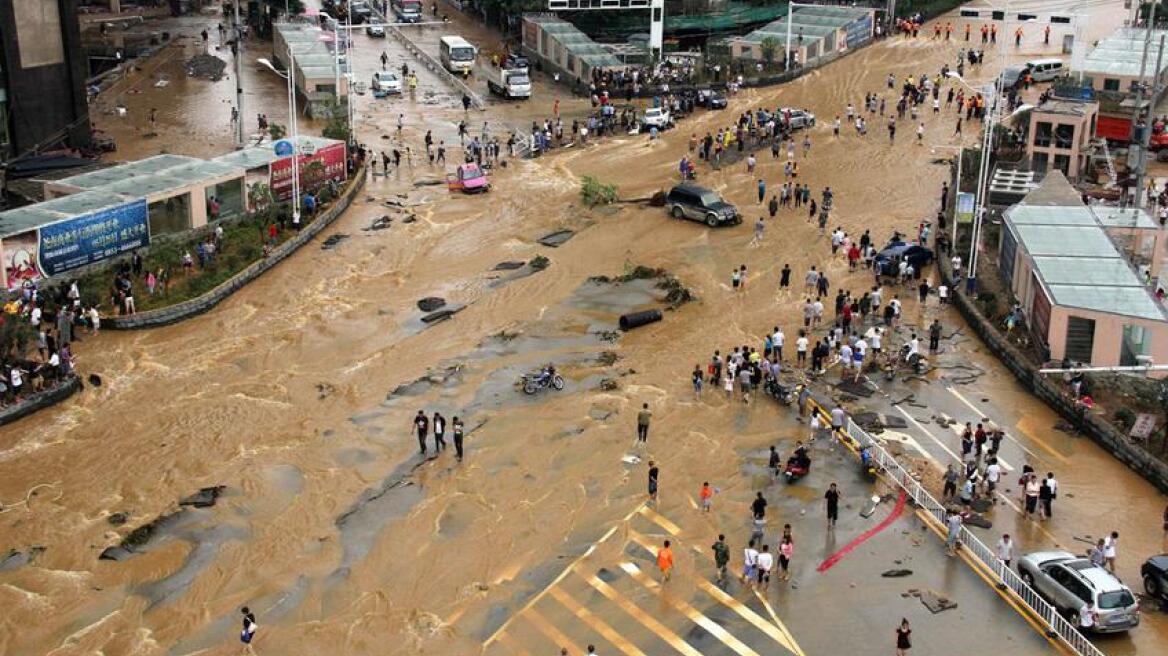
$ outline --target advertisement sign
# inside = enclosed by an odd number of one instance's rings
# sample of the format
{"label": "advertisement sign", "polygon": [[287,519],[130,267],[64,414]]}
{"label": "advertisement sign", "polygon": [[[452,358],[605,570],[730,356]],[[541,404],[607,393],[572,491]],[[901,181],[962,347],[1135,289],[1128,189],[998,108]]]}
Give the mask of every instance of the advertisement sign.
{"label": "advertisement sign", "polygon": [[35,282],[44,277],[41,271],[37,255],[38,239],[36,229],[3,238],[3,251],[7,290],[19,290],[25,282]]}
{"label": "advertisement sign", "polygon": [[[342,182],[346,179],[346,148],[344,143],[335,143],[326,146],[309,155],[303,154],[299,156],[300,183],[302,189],[311,188],[330,179]],[[271,163],[271,189],[274,197],[281,201],[286,201],[292,198],[292,157],[284,157]],[[319,162],[323,167],[323,172],[318,168],[309,166],[314,162]]]}
{"label": "advertisement sign", "polygon": [[956,197],[956,207],[955,212],[956,220],[960,223],[969,223],[973,220],[975,201],[975,195],[970,192],[959,192]]}
{"label": "advertisement sign", "polygon": [[873,19],[872,14],[868,14],[845,25],[846,35],[846,48],[850,49],[858,46],[866,42],[871,39],[873,31]]}
{"label": "advertisement sign", "polygon": [[148,245],[150,240],[147,204],[144,198],[118,206],[98,211],[91,214],[44,226],[39,229],[38,254],[42,274],[46,276],[56,275],[72,269],[94,263]]}

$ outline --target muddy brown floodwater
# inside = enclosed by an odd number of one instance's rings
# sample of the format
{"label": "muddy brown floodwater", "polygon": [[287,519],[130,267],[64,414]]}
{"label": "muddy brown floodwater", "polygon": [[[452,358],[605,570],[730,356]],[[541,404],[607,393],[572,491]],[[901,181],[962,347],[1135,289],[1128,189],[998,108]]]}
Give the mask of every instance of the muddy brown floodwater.
{"label": "muddy brown floodwater", "polygon": [[[643,469],[622,464],[641,402],[655,412],[650,452],[667,471],[666,485],[696,486],[702,478],[729,480],[741,473],[733,442],[740,436],[772,435],[785,446],[795,435],[775,433],[777,411],[765,404],[733,410],[717,394],[692,402],[688,374],[716,348],[758,341],[776,322],[795,333],[800,296],[777,290],[777,271],[788,262],[798,277],[812,264],[826,270],[834,285],[860,291],[869,277],[849,273],[802,211],[783,210],[759,247],[749,247],[750,225],[762,209],[744,165],[699,170],[700,181],[721,191],[746,214],[744,226],[719,230],[667,219],[661,210],[631,205],[596,212],[579,206],[579,179],[586,173],[617,184],[625,197],[645,196],[670,184],[690,133],[712,132],[749,107],[806,106],[820,117],[809,158],[800,158],[800,180],[837,193],[831,222],[856,235],[869,228],[879,241],[934,214],[944,167],[931,145],[954,145],[952,112],[926,119],[925,145],[914,144],[910,128],[890,147],[879,120],[866,138],[849,129],[833,140],[829,119],[868,91],[884,93],[884,75],[935,72],[960,46],[923,40],[883,42],[781,88],[743,92],[722,113],[700,113],[652,144],[642,136],[620,137],[537,160],[512,162],[487,196],[449,196],[443,187],[412,184],[442,174],[424,165],[370,180],[362,199],[327,233],[352,235],[331,251],[310,246],[203,317],[150,332],[108,333],[83,340],[81,368],[102,375],[104,385],[0,431],[0,547],[34,555],[5,561],[0,576],[0,652],[8,654],[224,654],[232,652],[240,605],[259,613],[262,653],[476,653],[483,638],[642,498]],[[447,103],[397,99],[362,109],[360,135],[377,149],[396,111],[409,112],[407,135],[418,152],[423,125],[453,143],[460,110]],[[664,321],[621,336],[612,332],[621,311],[663,306],[662,293],[649,282],[593,283],[590,275],[618,275],[635,263],[666,268],[701,299],[665,313]],[[467,459],[419,460],[409,424],[418,408],[466,420]],[[177,501],[203,487],[227,486],[215,507],[188,509],[121,562],[97,559],[131,530],[177,509]],[[554,362],[569,381],[565,390],[526,397],[513,383],[544,362]],[[449,320],[425,327],[415,301],[431,295],[465,307]],[[404,193],[418,221],[364,232],[378,216],[400,216],[382,202]],[[551,260],[546,270],[495,270],[504,261],[530,261],[540,254]],[[773,191],[782,183],[781,163],[763,154],[759,166]],[[577,234],[556,249],[536,243],[538,237],[565,227]],[[745,292],[730,293],[730,271],[742,263],[751,271]],[[485,118],[511,121],[509,105],[492,104]],[[367,76],[377,52],[358,56],[358,75]],[[124,527],[110,524],[114,512],[129,515]]]}

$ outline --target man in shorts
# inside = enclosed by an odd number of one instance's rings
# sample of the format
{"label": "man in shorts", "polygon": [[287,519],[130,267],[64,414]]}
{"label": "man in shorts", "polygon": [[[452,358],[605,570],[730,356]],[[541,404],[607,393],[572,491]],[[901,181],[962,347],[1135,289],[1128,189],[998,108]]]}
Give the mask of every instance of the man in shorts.
{"label": "man in shorts", "polygon": [[769,584],[770,576],[774,563],[774,557],[769,551],[769,545],[764,544],[760,553],[758,553],[756,563],[757,579],[759,586],[765,589]]}
{"label": "man in shorts", "polygon": [[757,560],[759,553],[755,548],[755,540],[751,539],[744,551],[744,567],[741,582],[748,585],[754,581],[757,575]]}

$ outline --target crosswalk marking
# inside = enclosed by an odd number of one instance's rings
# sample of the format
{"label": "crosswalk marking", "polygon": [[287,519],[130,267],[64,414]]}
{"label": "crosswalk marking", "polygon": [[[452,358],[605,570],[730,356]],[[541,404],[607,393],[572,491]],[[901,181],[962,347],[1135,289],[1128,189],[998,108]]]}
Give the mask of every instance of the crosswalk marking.
{"label": "crosswalk marking", "polygon": [[805,656],[805,654],[794,640],[790,633],[780,619],[767,599],[755,588],[753,592],[771,617],[773,621],[790,639],[794,649],[796,656]]}
{"label": "crosswalk marking", "polygon": [[[951,432],[960,440],[964,432],[964,426],[954,423],[949,426]],[[1006,461],[1002,456],[998,455],[997,460],[1001,465],[1003,470],[1007,473],[1013,472],[1016,469]]]}
{"label": "crosswalk marking", "polygon": [[530,652],[529,652],[519,644],[517,640],[507,632],[503,632],[496,634],[496,639],[500,639],[505,643],[507,651],[505,652],[510,656],[531,656]]}
{"label": "crosswalk marking", "polygon": [[628,614],[655,633],[672,647],[686,656],[703,656],[700,651],[694,648],[665,626],[631,602],[618,592],[595,575],[586,576],[580,574],[589,584],[603,595],[618,605]]}
{"label": "crosswalk marking", "polygon": [[[719,624],[710,619],[682,600],[670,595],[666,595],[662,598],[696,624],[700,626],[742,656],[759,656],[759,654],[727,631]],[[637,581],[650,590],[660,590],[660,585],[642,572],[635,564],[628,562],[621,562],[620,567]]]}
{"label": "crosswalk marking", "polygon": [[677,525],[654,510],[646,506],[642,506],[639,511],[640,514],[653,522],[674,536],[680,534],[681,530]]}
{"label": "crosswalk marking", "polygon": [[573,645],[576,642],[564,634],[546,618],[533,606],[525,614],[525,618],[547,636],[555,643],[561,647],[565,647],[569,645]]}
{"label": "crosswalk marking", "polygon": [[568,594],[558,588],[553,588],[549,594],[623,653],[629,656],[646,656],[641,650],[622,636],[601,619],[582,606]]}
{"label": "crosswalk marking", "polygon": [[698,586],[719,602],[733,610],[740,616],[790,651],[794,652],[798,649],[789,633],[779,629],[773,624],[750,609],[744,604],[715,586],[705,579],[698,579]]}

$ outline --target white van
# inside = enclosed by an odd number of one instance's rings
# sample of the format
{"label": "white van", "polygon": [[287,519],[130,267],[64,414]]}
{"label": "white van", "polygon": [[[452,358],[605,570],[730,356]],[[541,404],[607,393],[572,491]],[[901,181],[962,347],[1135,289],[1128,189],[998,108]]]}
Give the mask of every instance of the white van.
{"label": "white van", "polygon": [[1066,71],[1065,66],[1063,61],[1058,59],[1042,59],[1027,62],[1026,66],[1029,68],[1033,82],[1048,82],[1064,75]]}

